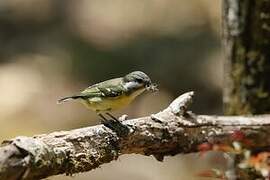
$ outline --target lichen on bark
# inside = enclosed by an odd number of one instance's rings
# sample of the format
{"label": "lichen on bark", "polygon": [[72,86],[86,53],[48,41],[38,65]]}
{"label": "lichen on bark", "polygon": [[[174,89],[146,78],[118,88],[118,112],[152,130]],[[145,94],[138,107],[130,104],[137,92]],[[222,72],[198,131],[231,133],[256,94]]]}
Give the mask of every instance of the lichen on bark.
{"label": "lichen on bark", "polygon": [[[262,0],[238,0],[233,2],[229,0],[224,0],[223,16],[225,53],[226,55],[226,64],[225,68],[226,76],[224,99],[225,107],[225,114],[258,114],[270,112],[270,39],[270,1]],[[237,26],[238,31],[235,30]]]}

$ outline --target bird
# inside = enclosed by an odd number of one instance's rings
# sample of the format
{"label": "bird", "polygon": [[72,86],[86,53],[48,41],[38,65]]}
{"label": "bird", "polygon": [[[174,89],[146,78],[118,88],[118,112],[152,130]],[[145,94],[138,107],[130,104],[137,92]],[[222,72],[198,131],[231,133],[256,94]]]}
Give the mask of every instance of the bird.
{"label": "bird", "polygon": [[111,112],[125,107],[131,103],[134,99],[145,91],[151,91],[153,92],[158,91],[157,85],[151,81],[148,75],[141,71],[134,71],[124,76],[119,78],[115,78],[98,83],[90,86],[85,89],[79,93],[59,99],[58,102],[60,104],[72,100],[78,101],[84,105],[89,109],[96,112],[98,116],[102,118],[102,121],[107,121],[108,119],[104,115],[104,113],[111,118],[118,120],[116,117],[111,114]]}

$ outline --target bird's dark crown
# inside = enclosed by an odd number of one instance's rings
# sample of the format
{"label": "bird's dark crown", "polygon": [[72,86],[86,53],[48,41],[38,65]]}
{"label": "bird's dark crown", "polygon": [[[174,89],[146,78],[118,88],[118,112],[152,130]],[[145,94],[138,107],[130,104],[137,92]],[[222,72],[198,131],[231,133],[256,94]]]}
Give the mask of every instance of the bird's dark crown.
{"label": "bird's dark crown", "polygon": [[139,71],[135,71],[133,72],[132,72],[128,74],[124,77],[124,82],[136,82],[140,84],[151,85],[151,79],[143,72]]}

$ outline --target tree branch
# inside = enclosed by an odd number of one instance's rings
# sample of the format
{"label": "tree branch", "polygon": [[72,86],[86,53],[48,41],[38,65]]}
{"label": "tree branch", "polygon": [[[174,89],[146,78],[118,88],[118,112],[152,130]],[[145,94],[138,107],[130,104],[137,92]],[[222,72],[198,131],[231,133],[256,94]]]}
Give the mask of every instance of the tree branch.
{"label": "tree branch", "polygon": [[0,148],[0,179],[39,179],[54,175],[61,174],[71,175],[75,173],[89,171],[118,158],[121,154],[132,154],[153,155],[157,160],[162,161],[164,156],[175,155],[181,153],[199,152],[198,146],[206,142],[213,144],[221,143],[228,144],[234,142],[233,134],[237,131],[241,131],[249,141],[254,143],[249,143],[250,148],[260,148],[269,147],[270,141],[270,115],[252,116],[216,116],[196,115],[190,112],[186,111],[188,106],[192,102],[193,92],[188,92],[178,98],[170,104],[170,106],[161,112],[150,116],[129,120],[123,122],[111,120],[104,125],[100,125],[67,131],[63,131],[31,137],[19,137],[3,142]]}

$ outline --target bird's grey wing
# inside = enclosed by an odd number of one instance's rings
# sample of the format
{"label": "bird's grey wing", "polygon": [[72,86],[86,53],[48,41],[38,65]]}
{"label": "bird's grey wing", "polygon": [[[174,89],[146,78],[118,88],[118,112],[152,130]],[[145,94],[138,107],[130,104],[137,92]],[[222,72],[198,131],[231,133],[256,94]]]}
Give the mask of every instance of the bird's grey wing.
{"label": "bird's grey wing", "polygon": [[116,97],[124,93],[124,88],[121,84],[122,80],[122,78],[117,78],[115,79],[114,79],[102,82],[91,86],[86,89],[80,93],[82,96],[87,97]]}
{"label": "bird's grey wing", "polygon": [[119,86],[108,86],[106,87],[100,87],[98,88],[102,94],[106,97],[116,97],[122,95],[124,91],[123,92],[123,87]]}
{"label": "bird's grey wing", "polygon": [[103,95],[103,94],[99,89],[98,87],[90,87],[86,89],[79,94],[80,96],[85,98],[98,97],[102,97]]}

